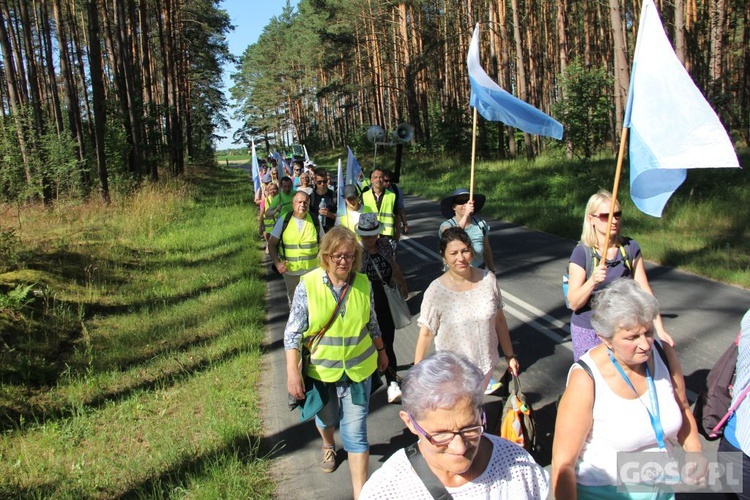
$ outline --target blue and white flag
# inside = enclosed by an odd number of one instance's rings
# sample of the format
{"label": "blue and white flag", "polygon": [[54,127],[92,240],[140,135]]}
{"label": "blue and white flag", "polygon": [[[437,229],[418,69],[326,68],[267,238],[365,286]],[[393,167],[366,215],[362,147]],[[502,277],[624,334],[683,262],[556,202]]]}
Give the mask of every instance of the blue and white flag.
{"label": "blue and white flag", "polygon": [[659,218],[672,193],[684,182],[688,168],[738,168],[739,164],[733,145],[719,119],[678,59],[665,33],[653,0],[644,0],[641,12],[627,104],[623,126],[630,128],[630,145],[629,150],[631,186],[630,195],[637,208],[649,215]]}
{"label": "blue and white flag", "polygon": [[277,162],[277,174],[279,179],[285,176],[291,176],[291,171],[289,165],[286,161],[278,151],[274,151],[272,155]]}
{"label": "blue and white flag", "polygon": [[468,51],[467,64],[471,88],[470,105],[475,108],[485,119],[492,121],[499,121],[528,133],[552,137],[559,140],[563,135],[563,127],[560,123],[536,108],[510,94],[502,88],[488,76],[481,66],[479,56],[479,24],[477,23]]}
{"label": "blue and white flag", "polygon": [[251,141],[251,150],[252,156],[251,158],[252,176],[254,187],[254,193],[257,193],[260,188],[261,182],[260,180],[259,165],[254,141]]}
{"label": "blue and white flag", "polygon": [[344,216],[346,213],[346,206],[344,198],[344,184],[345,186],[344,178],[342,170],[342,162],[340,158],[338,160],[337,183],[337,217]]}
{"label": "blue and white flag", "polygon": [[355,157],[353,152],[349,146],[347,146],[348,152],[346,169],[346,173],[345,184],[354,184],[361,188],[363,176],[362,170],[360,166]]}

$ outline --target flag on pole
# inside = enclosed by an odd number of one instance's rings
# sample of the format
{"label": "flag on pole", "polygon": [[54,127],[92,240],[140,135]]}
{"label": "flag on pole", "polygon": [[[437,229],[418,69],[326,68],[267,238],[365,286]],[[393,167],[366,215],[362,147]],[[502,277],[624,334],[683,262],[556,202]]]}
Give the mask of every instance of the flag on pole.
{"label": "flag on pole", "polygon": [[663,209],[670,197],[686,178],[686,168],[738,168],[739,164],[733,145],[719,119],[678,59],[665,33],[653,0],[643,0],[624,123],[630,130],[629,157],[630,161],[631,197],[637,208],[650,216],[661,217]]}
{"label": "flag on pole", "polygon": [[344,199],[344,184],[345,186],[344,178],[342,170],[342,162],[340,158],[338,160],[337,185],[337,217],[344,216],[346,213],[346,205]]}
{"label": "flag on pole", "polygon": [[277,170],[278,178],[280,179],[284,176],[291,176],[291,171],[289,165],[286,161],[278,151],[274,151],[272,156],[277,162]]}
{"label": "flag on pole", "polygon": [[345,184],[354,184],[361,188],[361,180],[363,177],[362,169],[356,159],[353,152],[349,146],[347,146],[348,152],[346,169],[346,173]]}
{"label": "flag on pole", "polygon": [[502,88],[488,76],[481,66],[479,56],[479,25],[477,22],[468,52],[467,63],[471,88],[470,105],[475,108],[484,118],[490,121],[500,121],[525,132],[552,137],[559,140],[563,135],[563,127],[560,123],[536,108],[510,94]]}
{"label": "flag on pole", "polygon": [[260,178],[258,158],[257,159],[256,149],[253,141],[251,141],[251,148],[252,156],[251,160],[252,176],[254,187],[254,196],[260,188],[261,183]]}
{"label": "flag on pole", "polygon": [[307,150],[305,145],[303,145],[304,154],[304,158],[305,162],[310,162],[310,158]]}

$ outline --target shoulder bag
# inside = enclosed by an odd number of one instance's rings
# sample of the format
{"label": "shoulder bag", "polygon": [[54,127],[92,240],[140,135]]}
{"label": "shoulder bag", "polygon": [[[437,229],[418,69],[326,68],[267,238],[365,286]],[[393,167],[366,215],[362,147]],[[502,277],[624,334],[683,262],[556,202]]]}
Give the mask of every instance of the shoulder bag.
{"label": "shoulder bag", "polygon": [[[392,283],[386,283],[383,278],[376,264],[373,261],[373,266],[379,278],[383,284],[384,289],[395,328],[398,329],[405,327],[412,323],[411,314],[408,305],[397,286]],[[368,259],[372,262],[372,259],[366,254]]]}
{"label": "shoulder bag", "polygon": [[[308,382],[307,369],[311,361],[311,356],[317,347],[320,341],[338,314],[350,290],[350,280],[348,280],[344,287],[334,310],[326,325],[319,331],[310,337],[307,341],[302,343],[300,350],[300,360],[298,365],[305,387],[308,387]],[[288,394],[288,404],[290,411],[303,404],[304,400],[298,400],[290,394]]]}

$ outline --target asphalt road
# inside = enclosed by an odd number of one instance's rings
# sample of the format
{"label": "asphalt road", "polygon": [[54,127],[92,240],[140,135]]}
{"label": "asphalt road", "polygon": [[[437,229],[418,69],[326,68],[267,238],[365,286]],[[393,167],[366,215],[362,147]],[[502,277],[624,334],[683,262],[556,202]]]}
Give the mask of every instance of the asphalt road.
{"label": "asphalt road", "polygon": [[[534,456],[541,465],[549,465],[555,414],[555,402],[563,390],[572,355],[568,326],[569,312],[565,307],[560,284],[574,241],[531,230],[502,221],[488,220],[491,228],[490,237],[514,347],[522,367],[521,385],[535,410],[541,447]],[[319,470],[320,440],[312,422],[300,423],[298,413],[287,410],[283,339],[283,330],[289,313],[284,298],[284,283],[278,276],[269,274],[266,373],[263,394],[266,428],[266,444],[274,461],[273,473],[279,482],[277,498],[315,498],[344,499],[352,496],[348,467],[342,452],[342,463],[333,474],[324,474]],[[699,392],[708,371],[737,333],[741,317],[750,305],[750,291],[708,280],[669,268],[647,264],[650,283],[660,303],[665,326],[675,340],[690,393]],[[437,202],[406,196],[410,233],[399,243],[398,258],[410,287],[409,305],[414,317],[412,325],[397,332],[396,349],[399,360],[399,370],[403,373],[412,361],[417,334],[416,324],[423,291],[440,273],[437,245],[437,229],[442,219]],[[368,432],[371,448],[370,471],[376,470],[393,452],[415,440],[398,417],[399,405],[387,404],[384,387],[373,395],[368,423]],[[488,396],[486,406],[490,424],[496,421],[503,402],[499,397]],[[706,443],[706,449],[715,449],[715,443]]]}

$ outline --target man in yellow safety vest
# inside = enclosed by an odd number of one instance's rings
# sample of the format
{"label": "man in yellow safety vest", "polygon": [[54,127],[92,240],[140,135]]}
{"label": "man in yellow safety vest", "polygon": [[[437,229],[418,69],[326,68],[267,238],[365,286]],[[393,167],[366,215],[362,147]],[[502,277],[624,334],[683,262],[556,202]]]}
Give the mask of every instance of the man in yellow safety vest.
{"label": "man in yellow safety vest", "polygon": [[276,224],[271,232],[268,242],[269,254],[276,269],[283,277],[286,285],[288,302],[291,306],[294,293],[301,276],[305,274],[318,266],[317,256],[318,252],[318,230],[315,223],[309,213],[309,197],[306,192],[299,191],[294,194],[292,202],[292,211],[277,220]]}
{"label": "man in yellow safety vest", "polygon": [[378,214],[378,219],[383,226],[383,230],[380,236],[392,240],[395,234],[396,206],[396,196],[394,192],[386,189],[383,170],[376,168],[370,173],[370,189],[364,192],[362,196],[363,205],[373,212]]}

